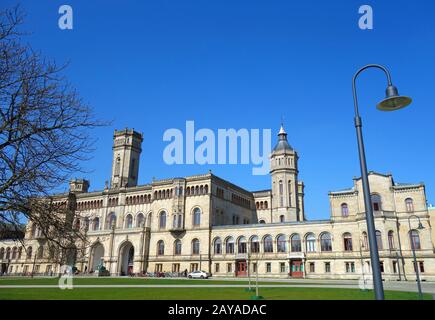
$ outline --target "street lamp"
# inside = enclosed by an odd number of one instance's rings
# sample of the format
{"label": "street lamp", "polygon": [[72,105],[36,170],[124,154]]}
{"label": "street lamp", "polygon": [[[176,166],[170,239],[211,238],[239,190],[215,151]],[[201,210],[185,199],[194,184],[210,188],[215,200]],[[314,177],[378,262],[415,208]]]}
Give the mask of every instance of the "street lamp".
{"label": "street lamp", "polygon": [[423,226],[419,217],[415,215],[412,215],[408,217],[409,230],[410,234],[409,234],[411,245],[413,256],[414,263],[414,267],[416,274],[417,284],[419,296],[419,300],[423,300],[423,296],[422,291],[418,267],[416,258],[414,240],[413,242],[411,224],[410,219],[415,217],[419,220],[418,229],[420,230],[424,229],[424,226]]}
{"label": "street lamp", "polygon": [[376,239],[375,227],[369,186],[366,160],[362,132],[362,123],[358,108],[358,103],[356,89],[356,79],[361,72],[369,68],[377,68],[383,70],[386,76],[387,76],[388,84],[386,91],[386,98],[376,105],[378,109],[384,111],[394,111],[408,106],[412,101],[410,97],[399,96],[397,88],[392,85],[390,73],[385,67],[377,64],[370,64],[363,67],[356,72],[353,78],[352,84],[355,115],[355,125],[358,145],[360,166],[366,215],[367,227],[369,242],[371,262],[375,294],[377,300],[384,300],[384,293],[381,274],[379,256]]}

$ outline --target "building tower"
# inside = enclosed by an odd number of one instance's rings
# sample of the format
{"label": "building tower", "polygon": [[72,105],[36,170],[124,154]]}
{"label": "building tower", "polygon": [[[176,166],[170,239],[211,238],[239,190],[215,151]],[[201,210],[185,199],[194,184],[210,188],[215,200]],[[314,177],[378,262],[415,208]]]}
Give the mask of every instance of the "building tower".
{"label": "building tower", "polygon": [[131,129],[126,129],[119,131],[115,130],[114,134],[113,155],[112,169],[111,184],[111,188],[130,187],[136,186],[138,181],[139,163],[141,148],[141,144],[143,140],[143,135]]}
{"label": "building tower", "polygon": [[270,171],[272,182],[272,222],[279,222],[300,221],[304,220],[303,215],[303,184],[298,181],[298,156],[295,150],[289,144],[287,140],[287,134],[282,125],[278,135],[278,141],[272,152],[270,162]]}

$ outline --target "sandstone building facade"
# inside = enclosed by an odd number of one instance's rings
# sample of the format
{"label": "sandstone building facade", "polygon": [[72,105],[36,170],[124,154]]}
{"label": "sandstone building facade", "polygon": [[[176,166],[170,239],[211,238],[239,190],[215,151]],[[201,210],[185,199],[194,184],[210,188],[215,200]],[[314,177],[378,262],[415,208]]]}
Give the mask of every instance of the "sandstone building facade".
{"label": "sandstone building facade", "polygon": [[[86,231],[89,244],[85,249],[85,254],[73,262],[81,272],[92,273],[102,264],[113,275],[123,275],[146,272],[180,272],[200,269],[212,273],[214,277],[244,277],[257,272],[259,276],[336,279],[357,279],[370,274],[370,260],[361,179],[354,178],[352,188],[329,193],[330,219],[309,221],[305,218],[304,203],[304,183],[298,179],[298,153],[288,144],[286,131],[281,127],[276,145],[270,157],[271,189],[252,192],[209,173],[192,176],[153,181],[144,185],[138,185],[139,160],[141,152],[142,135],[132,130],[115,131],[114,138],[111,182],[102,191],[88,192],[89,182],[83,179],[70,181],[70,193],[56,196],[64,202],[73,193],[78,217],[74,223],[76,227]],[[423,280],[435,280],[435,265],[434,242],[424,184],[401,184],[394,181],[393,176],[370,172],[369,178],[383,278],[387,280],[415,280],[415,267],[419,269]],[[1,274],[56,273],[60,266],[50,260],[45,241],[40,235],[38,228],[28,223],[24,244],[10,240],[0,241]],[[412,240],[417,251],[417,267],[413,264],[411,246]],[[418,217],[424,228],[418,229]]]}

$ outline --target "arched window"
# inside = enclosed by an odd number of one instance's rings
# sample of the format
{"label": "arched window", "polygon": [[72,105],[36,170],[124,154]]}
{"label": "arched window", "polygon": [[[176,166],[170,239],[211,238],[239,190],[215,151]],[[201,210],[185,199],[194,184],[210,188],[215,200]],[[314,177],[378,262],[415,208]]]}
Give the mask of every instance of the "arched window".
{"label": "arched window", "polygon": [[291,192],[292,188],[292,183],[290,179],[288,182],[288,190],[289,202],[288,206],[291,206],[292,190]]}
{"label": "arched window", "polygon": [[352,236],[349,232],[343,234],[344,248],[345,251],[353,251]]}
{"label": "arched window", "polygon": [[199,254],[200,252],[200,243],[198,239],[193,239],[192,242],[192,254],[195,255]]}
{"label": "arched window", "polygon": [[277,252],[280,253],[285,253],[287,251],[286,246],[286,239],[285,235],[282,234],[277,237]]}
{"label": "arched window", "polygon": [[411,230],[410,234],[411,246],[412,249],[412,245],[416,251],[421,249],[421,245],[418,231],[416,230]]}
{"label": "arched window", "polygon": [[17,257],[17,247],[14,247],[12,250],[12,259],[16,259]]}
{"label": "arched window", "polygon": [[144,215],[141,213],[139,213],[136,218],[136,227],[143,227],[144,225]]}
{"label": "arched window", "polygon": [[315,237],[313,233],[310,233],[306,235],[306,251],[309,252],[314,252],[316,251],[316,247],[315,243],[316,241]]}
{"label": "arched window", "polygon": [[111,229],[112,227],[116,227],[116,217],[115,213],[111,213],[108,217],[107,222],[106,229]]}
{"label": "arched window", "polygon": [[4,259],[5,249],[2,247],[0,250],[0,260]]}
{"label": "arched window", "polygon": [[42,246],[41,245],[38,249],[37,253],[37,257],[38,259],[42,259],[43,257],[43,255],[44,251]]}
{"label": "arched window", "polygon": [[283,183],[281,179],[279,182],[279,189],[280,201],[280,205],[282,208],[284,204],[283,203]]}
{"label": "arched window", "polygon": [[348,205],[346,203],[342,203],[344,204],[341,204],[341,213],[342,217],[347,217],[349,216],[349,212]]}
{"label": "arched window", "polygon": [[300,252],[302,251],[301,244],[301,239],[299,234],[295,234],[291,236],[291,251],[294,252]]}
{"label": "arched window", "polygon": [[84,227],[86,232],[90,230],[89,229],[90,222],[88,217],[85,218]]}
{"label": "arched window", "polygon": [[27,259],[31,259],[32,255],[32,251],[33,251],[32,247],[30,247],[27,249],[27,253],[26,257]]}
{"label": "arched window", "polygon": [[362,248],[363,250],[367,250],[369,249],[368,244],[368,237],[366,232],[364,231],[362,234]]}
{"label": "arched window", "polygon": [[166,227],[166,212],[164,211],[162,211],[159,216],[159,228],[161,229],[165,229]]}
{"label": "arched window", "polygon": [[201,215],[201,210],[199,208],[195,208],[193,214],[193,224],[194,226],[198,226],[200,225]]}
{"label": "arched window", "polygon": [[96,216],[93,220],[93,226],[92,228],[94,231],[99,230],[99,218],[97,217]]}
{"label": "arched window", "polygon": [[[326,232],[323,232],[320,237],[321,251],[324,252],[332,251],[332,241],[330,233]],[[308,239],[307,240],[308,242]]]}
{"label": "arched window", "polygon": [[133,227],[133,218],[131,214],[129,214],[126,216],[125,227],[125,228],[129,229]]}
{"label": "arched window", "polygon": [[414,211],[413,200],[412,198],[408,198],[405,200],[406,210],[408,212],[412,212]]}
{"label": "arched window", "polygon": [[378,230],[376,230],[376,239],[378,250],[383,250],[382,235],[380,231]]}
{"label": "arched window", "polygon": [[266,235],[263,240],[264,252],[267,253],[272,253],[273,251],[273,240],[271,236],[270,235]]}
{"label": "arched window", "polygon": [[395,249],[394,234],[394,233],[391,229],[388,233],[388,237],[389,249],[391,250]]}
{"label": "arched window", "polygon": [[239,254],[243,254],[247,253],[247,241],[245,237],[243,236],[241,236],[238,240],[238,252]]}
{"label": "arched window", "polygon": [[260,251],[260,247],[259,240],[258,236],[255,235],[251,237],[250,241],[250,245],[251,253],[259,253]]}
{"label": "arched window", "polygon": [[268,203],[266,200],[264,203],[264,209],[268,209]]}
{"label": "arched window", "polygon": [[261,219],[260,221],[259,219],[259,224],[265,224],[265,220]]}
{"label": "arched window", "polygon": [[230,238],[227,238],[226,243],[226,253],[229,254],[233,254],[234,252],[234,239],[232,237],[228,237]]}
{"label": "arched window", "polygon": [[381,211],[382,209],[381,196],[377,194],[372,194],[371,196],[372,206],[374,211]]}
{"label": "arched window", "polygon": [[176,241],[175,239],[174,246],[174,254],[176,255],[180,255],[181,253],[182,245],[180,240],[178,238]]}
{"label": "arched window", "polygon": [[285,218],[285,216],[284,215],[280,215],[280,222],[284,222]]}
{"label": "arched window", "polygon": [[165,246],[163,240],[159,240],[157,244],[157,255],[164,255]]}
{"label": "arched window", "polygon": [[11,248],[8,247],[6,250],[6,259],[10,259],[11,253]]}
{"label": "arched window", "polygon": [[18,259],[21,259],[22,255],[22,249],[24,248],[20,247],[19,246],[18,253]]}
{"label": "arched window", "polygon": [[221,237],[220,239],[219,237],[214,240],[214,254],[222,254],[222,244]]}

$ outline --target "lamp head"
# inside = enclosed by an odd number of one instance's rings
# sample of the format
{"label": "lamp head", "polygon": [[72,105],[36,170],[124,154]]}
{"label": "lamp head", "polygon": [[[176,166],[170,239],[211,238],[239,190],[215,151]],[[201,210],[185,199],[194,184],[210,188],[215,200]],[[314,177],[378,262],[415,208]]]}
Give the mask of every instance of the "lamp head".
{"label": "lamp head", "polygon": [[379,103],[377,105],[377,109],[381,110],[382,111],[392,111],[396,110],[401,109],[409,105],[412,101],[413,100],[409,97],[405,96],[400,96],[396,87],[392,85],[389,85],[386,90],[386,98]]}
{"label": "lamp head", "polygon": [[418,229],[420,230],[424,229],[424,227],[421,222],[419,222]]}

